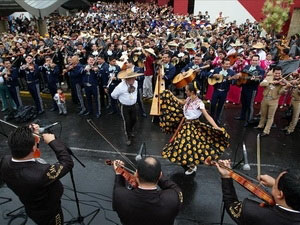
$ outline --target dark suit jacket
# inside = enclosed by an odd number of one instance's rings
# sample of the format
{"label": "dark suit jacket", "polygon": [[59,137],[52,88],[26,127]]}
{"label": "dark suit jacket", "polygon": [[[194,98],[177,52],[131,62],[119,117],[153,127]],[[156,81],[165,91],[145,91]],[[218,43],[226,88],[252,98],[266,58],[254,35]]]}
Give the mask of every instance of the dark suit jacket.
{"label": "dark suit jacket", "polygon": [[48,221],[55,216],[60,209],[60,200],[63,193],[63,187],[59,179],[68,173],[74,165],[71,157],[67,151],[67,147],[63,143],[58,140],[54,140],[48,144],[54,151],[58,160],[58,162],[54,164],[43,164],[37,161],[21,162],[13,162],[11,156],[7,155],[2,158],[0,164],[0,180],[3,180],[12,191],[19,197],[20,201],[24,204],[26,212],[30,218],[31,218],[38,224],[42,224],[46,221]]}
{"label": "dark suit jacket", "polygon": [[182,198],[182,194],[179,187],[173,182],[165,178],[161,178],[158,185],[162,190],[145,190],[137,188],[132,190],[128,190],[125,186],[125,182],[124,178],[120,175],[116,175],[114,188],[113,195],[113,209],[117,212],[120,219],[123,225],[172,225],[174,222],[174,220],[178,213],[183,200]]}
{"label": "dark suit jacket", "polygon": [[240,225],[300,225],[300,214],[288,211],[277,206],[272,206],[260,207],[258,202],[246,198],[243,202],[239,202],[234,188],[232,179],[222,179],[222,183],[223,199],[226,209],[228,213],[235,222]]}

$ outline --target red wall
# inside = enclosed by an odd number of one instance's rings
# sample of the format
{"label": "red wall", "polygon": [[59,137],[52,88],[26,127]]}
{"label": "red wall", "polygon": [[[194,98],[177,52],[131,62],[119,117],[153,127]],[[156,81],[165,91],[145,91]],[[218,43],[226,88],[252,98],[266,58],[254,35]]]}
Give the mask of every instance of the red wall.
{"label": "red wall", "polygon": [[188,12],[188,0],[174,0],[174,13],[177,14],[187,14]]}

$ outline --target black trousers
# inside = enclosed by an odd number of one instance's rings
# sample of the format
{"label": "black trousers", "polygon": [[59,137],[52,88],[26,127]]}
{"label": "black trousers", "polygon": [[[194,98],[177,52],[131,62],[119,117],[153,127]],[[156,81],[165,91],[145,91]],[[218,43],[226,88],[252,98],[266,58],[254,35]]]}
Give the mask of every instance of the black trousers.
{"label": "black trousers", "polygon": [[254,101],[256,94],[256,90],[244,90],[242,89],[241,95],[241,99],[242,107],[240,117],[248,122],[252,120],[253,119],[253,115],[254,109],[253,110]]}
{"label": "black trousers", "polygon": [[215,89],[213,93],[212,99],[211,102],[211,115],[216,122],[219,122],[221,113],[222,113],[223,107],[226,100],[227,95],[227,91],[220,91],[217,89]]}
{"label": "black trousers", "polygon": [[38,225],[62,225],[64,224],[64,220],[63,213],[61,207],[59,207],[56,214],[52,216],[44,215],[29,215],[30,218]]}
{"label": "black trousers", "polygon": [[122,104],[121,105],[121,115],[123,119],[124,123],[125,134],[129,140],[132,135],[133,129],[137,119],[136,109],[136,105],[127,106]]}

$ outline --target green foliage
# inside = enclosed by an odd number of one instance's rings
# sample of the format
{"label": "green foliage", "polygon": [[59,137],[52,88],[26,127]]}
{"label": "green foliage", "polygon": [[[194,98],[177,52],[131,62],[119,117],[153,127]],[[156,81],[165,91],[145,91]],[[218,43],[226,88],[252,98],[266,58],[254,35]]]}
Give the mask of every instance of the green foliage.
{"label": "green foliage", "polygon": [[290,6],[293,2],[293,0],[265,0],[265,2],[262,11],[265,16],[265,18],[262,22],[261,24],[264,29],[269,33],[275,34],[276,33],[280,33],[284,24],[288,19],[290,8]]}

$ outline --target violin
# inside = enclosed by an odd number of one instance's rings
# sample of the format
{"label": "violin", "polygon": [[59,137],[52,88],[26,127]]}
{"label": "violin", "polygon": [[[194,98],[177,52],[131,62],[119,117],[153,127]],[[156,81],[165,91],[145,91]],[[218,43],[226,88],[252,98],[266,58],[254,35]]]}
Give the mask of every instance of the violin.
{"label": "violin", "polygon": [[[231,168],[227,167],[221,163],[219,163],[219,165],[220,167],[229,171],[229,176],[243,187],[246,188],[246,189],[257,197],[264,201],[264,202],[259,205],[262,207],[264,207],[266,203],[267,204],[271,206],[275,206],[275,202],[271,194],[270,194],[261,188],[257,185],[253,183],[252,182],[241,175],[233,171]],[[211,161],[210,163],[215,165],[216,163],[217,162]]]}
{"label": "violin", "polygon": [[[120,174],[120,175],[124,177],[124,178],[133,188],[137,188],[138,186],[138,184],[135,176],[132,174],[135,172],[130,169],[120,165],[120,166],[117,167],[116,172]],[[106,165],[111,165],[111,166],[113,165],[113,161],[111,160],[107,160],[105,161]]]}

